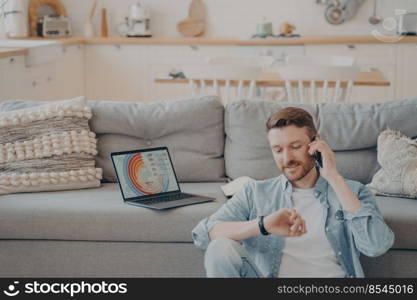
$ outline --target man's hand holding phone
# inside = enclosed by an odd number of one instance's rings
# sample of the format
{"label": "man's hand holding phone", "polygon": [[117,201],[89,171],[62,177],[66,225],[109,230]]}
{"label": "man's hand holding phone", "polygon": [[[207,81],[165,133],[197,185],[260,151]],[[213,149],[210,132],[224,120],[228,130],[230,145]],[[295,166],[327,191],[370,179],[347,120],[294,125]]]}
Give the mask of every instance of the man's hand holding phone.
{"label": "man's hand holding phone", "polygon": [[321,140],[317,135],[309,145],[308,153],[313,156],[316,152],[321,154],[322,166],[320,169],[320,174],[328,181],[329,181],[339,175],[339,173],[336,167],[336,162],[334,153],[325,141]]}
{"label": "man's hand holding phone", "polygon": [[305,221],[301,217],[294,209],[283,208],[265,217],[264,222],[265,229],[271,234],[272,234],[284,237],[294,237],[303,235],[307,232],[306,227]]}

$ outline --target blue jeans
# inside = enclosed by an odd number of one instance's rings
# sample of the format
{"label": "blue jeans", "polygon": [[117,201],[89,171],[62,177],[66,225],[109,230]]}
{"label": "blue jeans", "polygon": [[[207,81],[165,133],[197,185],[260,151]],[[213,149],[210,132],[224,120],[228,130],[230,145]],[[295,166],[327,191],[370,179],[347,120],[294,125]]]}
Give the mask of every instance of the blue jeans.
{"label": "blue jeans", "polygon": [[205,266],[207,277],[213,277],[222,278],[226,277],[249,278],[258,278],[262,277],[261,273],[240,243],[231,239],[225,238],[218,238],[211,241],[208,246],[205,255]]}

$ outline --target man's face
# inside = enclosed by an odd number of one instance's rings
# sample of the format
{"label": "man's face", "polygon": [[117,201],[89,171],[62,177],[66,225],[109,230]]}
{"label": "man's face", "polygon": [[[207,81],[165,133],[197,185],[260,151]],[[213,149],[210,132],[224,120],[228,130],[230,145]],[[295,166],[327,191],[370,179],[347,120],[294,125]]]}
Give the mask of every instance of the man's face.
{"label": "man's face", "polygon": [[308,145],[311,141],[306,127],[300,128],[294,125],[290,125],[282,128],[273,128],[268,133],[268,138],[275,162],[278,168],[291,182],[300,180],[305,177],[314,166],[314,160],[308,153],[309,146]]}

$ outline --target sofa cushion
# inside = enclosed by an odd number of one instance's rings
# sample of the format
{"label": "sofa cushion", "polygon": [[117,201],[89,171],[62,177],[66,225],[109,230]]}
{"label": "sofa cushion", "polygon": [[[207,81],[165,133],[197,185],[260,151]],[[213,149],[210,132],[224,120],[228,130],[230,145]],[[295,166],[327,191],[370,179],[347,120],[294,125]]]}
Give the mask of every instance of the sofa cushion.
{"label": "sofa cushion", "polygon": [[127,204],[123,202],[118,185],[113,183],[107,183],[96,189],[4,195],[0,197],[0,239],[36,239],[69,240],[116,241],[182,242],[192,242],[191,231],[200,220],[216,211],[226,199],[220,189],[221,183],[187,183],[181,184],[181,189],[186,192],[216,197],[216,201],[187,206],[161,211],[153,210]]}
{"label": "sofa cushion", "polygon": [[390,130],[383,131],[378,139],[378,161],[382,168],[377,172],[368,186],[377,194],[391,196],[414,198],[417,198],[417,139],[412,140],[398,132]]}
{"label": "sofa cushion", "polygon": [[314,104],[244,100],[233,102],[226,107],[225,116],[225,130],[226,134],[225,151],[226,175],[233,179],[242,176],[249,176],[256,179],[265,179],[278,175],[266,135],[265,122],[271,114],[285,107],[291,106],[300,107],[311,113],[315,121],[316,126],[321,136],[335,152],[339,170],[343,175],[350,179],[368,183],[379,167],[376,158],[376,147],[378,134],[387,128],[398,130],[411,137],[417,136],[417,119],[413,116],[417,115],[417,99],[407,99],[382,103],[326,103]]}
{"label": "sofa cushion", "polygon": [[73,99],[50,103],[34,107],[30,107],[9,111],[0,112],[0,194],[86,188],[99,186],[102,170],[95,167],[95,161],[94,157],[97,153],[96,146],[97,141],[94,133],[90,131],[88,121],[92,115],[90,107],[86,106],[86,102],[84,96]]}
{"label": "sofa cushion", "polygon": [[159,101],[147,103],[135,102],[88,101],[93,110],[93,117],[90,122],[91,127],[98,136],[98,151],[97,164],[104,169],[103,177],[112,182],[117,182],[110,158],[110,152],[130,150],[152,147],[165,146],[169,148],[178,179],[183,182],[224,181],[225,175],[223,152],[224,148],[224,108],[216,96],[208,96],[199,98]]}
{"label": "sofa cushion", "polygon": [[[123,203],[117,184],[107,183],[96,189],[22,194],[4,195],[0,197],[0,239],[31,239],[56,240],[122,241],[175,242],[192,242],[191,231],[199,221],[215,212],[226,200],[220,189],[221,183],[182,183],[181,187],[183,191],[215,197],[215,201],[201,204],[186,206],[164,211],[158,211],[130,205]],[[400,249],[417,249],[417,201],[409,199],[377,196],[376,201],[386,222],[395,233],[395,243],[393,248]]]}

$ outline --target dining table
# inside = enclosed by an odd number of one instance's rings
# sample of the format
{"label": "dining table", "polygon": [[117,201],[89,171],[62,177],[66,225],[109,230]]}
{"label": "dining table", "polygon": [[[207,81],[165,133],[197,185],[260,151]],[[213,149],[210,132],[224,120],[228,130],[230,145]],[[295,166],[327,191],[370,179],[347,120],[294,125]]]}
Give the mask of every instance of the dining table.
{"label": "dining table", "polygon": [[[368,70],[363,70],[358,73],[357,78],[353,82],[353,86],[366,86],[385,87],[391,85],[390,81],[388,81],[380,70],[376,69],[370,69]],[[277,72],[262,72],[256,82],[256,87],[285,87],[287,81]],[[158,77],[154,79],[154,83],[167,84],[188,84],[190,79],[184,78]],[[301,78],[298,80],[290,80],[291,84],[297,85],[299,81],[305,82],[307,85],[312,79],[304,80]],[[230,79],[230,85],[239,85],[239,80],[235,79]],[[316,86],[319,87],[323,85],[325,81],[321,79],[316,80]],[[336,85],[337,80],[327,80],[329,87]],[[211,85],[214,79],[208,79],[202,78],[207,85]],[[226,80],[218,79],[218,85],[221,86],[226,84]],[[243,84],[248,85],[250,84],[250,80],[245,80]],[[348,82],[342,83],[342,85]]]}

